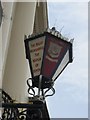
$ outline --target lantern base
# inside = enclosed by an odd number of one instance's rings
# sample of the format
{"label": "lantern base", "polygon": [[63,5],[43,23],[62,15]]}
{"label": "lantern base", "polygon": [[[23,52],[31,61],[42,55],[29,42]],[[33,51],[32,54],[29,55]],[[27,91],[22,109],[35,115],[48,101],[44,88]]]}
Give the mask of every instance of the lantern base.
{"label": "lantern base", "polygon": [[[49,79],[43,76],[42,75],[41,85],[41,89],[50,88],[52,85],[53,87],[53,83],[52,79]],[[32,86],[35,87],[39,88],[39,76],[35,76],[37,77],[32,78]]]}

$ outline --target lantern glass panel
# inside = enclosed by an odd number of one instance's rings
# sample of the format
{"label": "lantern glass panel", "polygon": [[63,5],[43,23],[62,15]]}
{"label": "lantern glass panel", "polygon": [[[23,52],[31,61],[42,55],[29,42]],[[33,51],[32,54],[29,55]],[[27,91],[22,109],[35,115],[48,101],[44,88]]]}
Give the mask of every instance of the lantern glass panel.
{"label": "lantern glass panel", "polygon": [[[64,63],[62,64],[60,63],[62,63],[64,57],[68,49],[69,49],[70,45],[69,43],[63,40],[62,39],[50,34],[47,34],[46,39],[45,48],[43,62],[42,66],[42,70],[41,74],[45,77],[49,79],[56,78],[57,73],[56,71],[58,67],[60,64],[61,64],[61,65],[60,69],[61,68],[63,68],[64,64]],[[65,58],[66,58],[68,59],[64,59],[67,60],[69,59],[69,53],[68,53]],[[54,73],[56,72],[56,74]],[[55,74],[55,77],[54,75]]]}
{"label": "lantern glass panel", "polygon": [[52,78],[52,80],[56,80],[56,79],[64,69],[67,65],[69,62],[69,50],[68,50],[65,55],[63,59],[57,69],[55,73]]}
{"label": "lantern glass panel", "polygon": [[40,37],[36,39],[30,41],[29,44],[29,48],[30,58],[31,64],[30,62],[31,66],[33,75],[33,77],[38,76],[40,75],[41,71],[42,62],[44,49],[45,40],[45,36],[41,37]]}

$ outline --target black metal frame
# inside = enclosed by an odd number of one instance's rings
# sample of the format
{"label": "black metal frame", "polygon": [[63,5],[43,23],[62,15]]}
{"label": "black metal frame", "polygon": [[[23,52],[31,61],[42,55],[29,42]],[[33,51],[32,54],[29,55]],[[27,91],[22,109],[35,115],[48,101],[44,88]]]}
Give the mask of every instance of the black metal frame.
{"label": "black metal frame", "polygon": [[3,90],[0,90],[1,91],[2,91],[2,101],[1,106],[2,104],[1,108],[2,106],[2,118],[1,116],[0,120],[38,120],[36,119],[40,120],[44,120],[44,119],[46,120],[50,120],[46,104],[45,100],[41,101],[42,100],[33,99],[28,101],[30,102],[26,103],[14,103],[11,97],[5,92]]}
{"label": "black metal frame", "polygon": [[[41,83],[41,88],[43,89],[48,88],[52,85],[53,79],[52,81],[52,77],[56,71],[58,67],[64,56],[68,49],[69,51],[69,61],[65,66],[63,69],[58,75],[55,79],[54,82],[60,74],[61,74],[68,64],[72,62],[72,43],[61,38],[50,33],[46,31],[40,34],[38,34],[34,36],[28,36],[30,37],[24,40],[25,44],[26,58],[28,59],[31,72],[33,84],[33,87],[37,87],[38,89],[39,85],[39,76],[42,75],[42,79],[43,79]],[[66,47],[66,50],[65,48],[63,55],[62,53],[62,57],[60,57],[56,66],[56,67],[53,72],[51,76],[48,78],[44,76],[43,76],[42,72],[43,66],[44,60],[43,62],[46,52],[45,53],[46,49],[46,47],[48,42],[47,38],[48,40],[48,36],[55,38],[57,41],[63,41],[65,43]],[[41,68],[40,75],[34,77],[33,72],[31,61],[31,59],[29,47],[29,42],[33,40],[36,40],[38,38],[43,37],[46,36],[45,41],[44,50],[43,54],[43,58],[41,59],[43,59],[41,64]]]}

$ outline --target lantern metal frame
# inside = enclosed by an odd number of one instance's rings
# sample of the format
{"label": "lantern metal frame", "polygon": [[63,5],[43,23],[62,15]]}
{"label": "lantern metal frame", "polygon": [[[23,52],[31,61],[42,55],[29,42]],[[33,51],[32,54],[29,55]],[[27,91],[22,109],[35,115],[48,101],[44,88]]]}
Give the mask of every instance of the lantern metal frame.
{"label": "lantern metal frame", "polygon": [[[62,33],[60,33],[54,29],[52,28],[53,29],[48,29],[45,31],[39,34],[35,35],[31,35],[27,36],[29,37],[25,36],[25,41],[24,39],[25,44],[26,58],[28,59],[31,73],[32,77],[32,88],[36,87],[40,89],[38,90],[43,89],[41,90],[48,88],[52,88],[54,84],[55,81],[58,77],[63,71],[66,67],[67,65],[73,61],[72,48],[72,43],[71,41],[67,41],[67,39],[60,34]],[[47,47],[46,49],[47,41],[48,37],[53,37],[53,38],[58,40],[59,41],[63,41],[64,44],[67,44],[66,50],[64,50],[64,55],[63,53],[61,58],[59,58],[59,59],[55,69],[54,70],[51,76],[49,77],[51,78],[48,78],[44,76],[43,77],[42,71],[44,63],[44,59],[46,52]],[[44,39],[45,41],[43,51],[43,55],[41,65],[40,75],[36,76],[34,76],[33,71],[32,63],[30,53],[30,49],[29,42],[33,41],[39,38],[44,37],[45,35],[45,39]],[[66,52],[67,52],[67,47],[69,51],[69,60],[66,65],[65,65],[61,71],[56,77],[53,81],[52,78],[52,77],[55,73],[58,68],[58,67],[60,64],[60,63],[64,57]]]}

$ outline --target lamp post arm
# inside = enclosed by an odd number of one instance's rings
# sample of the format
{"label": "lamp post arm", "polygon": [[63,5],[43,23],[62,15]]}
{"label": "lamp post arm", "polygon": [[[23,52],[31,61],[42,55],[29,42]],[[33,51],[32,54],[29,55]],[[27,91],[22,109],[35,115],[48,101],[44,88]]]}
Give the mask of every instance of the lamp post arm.
{"label": "lamp post arm", "polygon": [[42,79],[42,75],[40,75],[39,78],[39,84],[38,93],[38,97],[40,97],[41,85]]}

